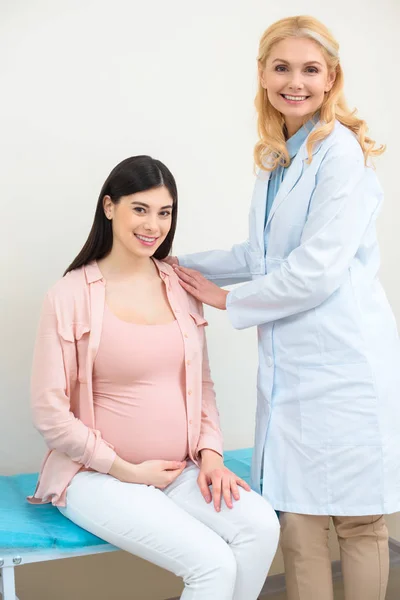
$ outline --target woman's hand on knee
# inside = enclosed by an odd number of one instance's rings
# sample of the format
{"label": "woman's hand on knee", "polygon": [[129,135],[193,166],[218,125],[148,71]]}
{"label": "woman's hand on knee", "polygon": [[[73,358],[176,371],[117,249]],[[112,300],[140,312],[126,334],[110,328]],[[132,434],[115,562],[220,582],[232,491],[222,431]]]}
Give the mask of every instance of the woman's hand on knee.
{"label": "woman's hand on knee", "polygon": [[108,473],[123,482],[141,484],[155,487],[160,489],[164,489],[169,485],[182,473],[186,466],[186,461],[149,460],[138,464],[133,464],[117,457]]}
{"label": "woman's hand on knee", "polygon": [[[249,485],[226,467],[223,462],[223,458],[217,453],[211,450],[206,449],[201,452],[201,462],[200,473],[197,481],[201,492],[206,502],[210,503],[213,499],[215,511],[219,512],[221,508],[221,499],[223,498],[228,508],[233,508],[232,496],[236,501],[240,499],[239,486],[247,491],[251,491]],[[212,494],[209,487],[212,486]]]}

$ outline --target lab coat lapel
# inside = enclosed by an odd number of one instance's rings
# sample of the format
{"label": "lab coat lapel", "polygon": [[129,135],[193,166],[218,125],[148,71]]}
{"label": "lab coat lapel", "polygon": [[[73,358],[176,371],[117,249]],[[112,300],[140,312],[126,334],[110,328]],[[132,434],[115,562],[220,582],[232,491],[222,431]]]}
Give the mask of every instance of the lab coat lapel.
{"label": "lab coat lapel", "polygon": [[299,153],[294,159],[287,172],[286,176],[280,186],[277,194],[271,208],[266,225],[267,226],[278,208],[284,201],[295,186],[303,173],[304,167],[304,162],[302,153]]}
{"label": "lab coat lapel", "polygon": [[256,180],[252,200],[252,207],[250,215],[250,238],[256,240],[257,246],[262,255],[264,254],[264,231],[265,213],[266,209],[268,188],[270,176],[270,172],[260,170]]}
{"label": "lab coat lapel", "polygon": [[[266,225],[267,226],[279,207],[285,200],[296,185],[303,174],[308,156],[307,145],[308,137],[307,137],[293,160],[279,189],[270,211]],[[318,140],[314,145],[312,152],[313,157],[320,149],[322,144],[322,140]],[[319,121],[310,132],[319,126],[320,122]]]}

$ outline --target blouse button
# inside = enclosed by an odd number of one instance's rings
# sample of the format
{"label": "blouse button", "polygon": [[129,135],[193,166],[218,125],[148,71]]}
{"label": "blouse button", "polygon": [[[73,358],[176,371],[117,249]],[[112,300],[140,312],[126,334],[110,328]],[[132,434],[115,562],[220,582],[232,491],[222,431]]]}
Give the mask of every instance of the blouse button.
{"label": "blouse button", "polygon": [[190,366],[191,364],[191,360],[187,360],[186,364],[188,365],[186,366]]}
{"label": "blouse button", "polygon": [[192,390],[190,388],[187,393],[189,394],[187,395],[191,395],[192,394]]}
{"label": "blouse button", "polygon": [[188,334],[186,333],[184,333],[184,337],[187,338],[188,338]]}

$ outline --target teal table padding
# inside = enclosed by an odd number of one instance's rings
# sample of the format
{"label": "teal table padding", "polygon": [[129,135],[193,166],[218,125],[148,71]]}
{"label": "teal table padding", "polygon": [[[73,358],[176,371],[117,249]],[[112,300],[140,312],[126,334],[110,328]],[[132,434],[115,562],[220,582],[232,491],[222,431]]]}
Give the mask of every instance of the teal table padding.
{"label": "teal table padding", "polygon": [[[40,550],[55,549],[69,551],[85,547],[92,547],[104,544],[104,541],[74,524],[62,515],[52,504],[32,505],[27,502],[26,497],[33,494],[37,480],[37,473],[8,476],[0,476],[0,558],[2,552],[13,549]],[[249,484],[252,449],[241,449],[225,452],[225,465]]]}

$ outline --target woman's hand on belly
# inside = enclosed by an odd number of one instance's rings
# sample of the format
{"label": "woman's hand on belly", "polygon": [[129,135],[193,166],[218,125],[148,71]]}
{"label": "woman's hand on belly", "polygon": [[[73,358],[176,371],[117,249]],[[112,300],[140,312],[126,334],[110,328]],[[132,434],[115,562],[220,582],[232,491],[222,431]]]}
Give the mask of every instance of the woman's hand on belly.
{"label": "woman's hand on belly", "polygon": [[[203,449],[201,452],[201,460],[200,473],[197,481],[201,492],[206,502],[210,503],[213,498],[215,511],[219,512],[221,505],[221,495],[223,498],[228,508],[233,508],[232,497],[237,501],[240,497],[238,485],[247,491],[251,491],[249,485],[235,474],[224,466],[223,459],[218,453],[210,449]],[[210,490],[210,484],[212,487],[212,494]]]}
{"label": "woman's hand on belly", "polygon": [[137,464],[133,464],[126,461],[117,456],[108,474],[113,476],[117,479],[124,482],[129,483],[141,484],[155,487],[160,489],[164,489],[169,485],[182,473],[186,466],[186,462],[158,460],[150,460]]}

